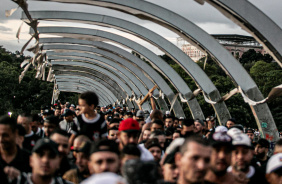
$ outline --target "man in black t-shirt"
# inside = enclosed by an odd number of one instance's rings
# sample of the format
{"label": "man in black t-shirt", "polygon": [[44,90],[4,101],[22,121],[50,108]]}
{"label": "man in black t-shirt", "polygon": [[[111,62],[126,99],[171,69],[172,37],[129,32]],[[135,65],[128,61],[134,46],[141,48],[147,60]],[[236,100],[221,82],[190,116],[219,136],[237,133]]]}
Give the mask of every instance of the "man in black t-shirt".
{"label": "man in black t-shirt", "polygon": [[17,119],[17,123],[21,125],[25,128],[26,132],[25,138],[23,144],[23,148],[27,149],[27,150],[31,151],[36,142],[39,138],[31,129],[32,117],[30,114],[26,113],[23,113],[19,115]]}
{"label": "man in black t-shirt", "polygon": [[29,165],[29,158],[30,154],[27,152],[19,148],[16,143],[17,134],[16,129],[17,123],[15,119],[8,116],[3,116],[1,117],[0,118],[0,140],[1,138],[0,147],[0,164],[4,169],[4,171],[10,179],[15,179],[20,173],[21,172],[29,172],[31,169]]}
{"label": "man in black t-shirt", "polygon": [[[79,106],[82,114],[77,117],[77,118],[79,125],[79,134],[81,135],[85,135],[90,138],[90,140],[98,141],[101,137],[106,137],[107,135],[107,127],[106,122],[104,119],[104,117],[94,111],[95,107],[99,104],[99,100],[97,95],[93,92],[88,91],[83,93],[82,93],[79,98]],[[73,135],[71,138],[72,139]]]}

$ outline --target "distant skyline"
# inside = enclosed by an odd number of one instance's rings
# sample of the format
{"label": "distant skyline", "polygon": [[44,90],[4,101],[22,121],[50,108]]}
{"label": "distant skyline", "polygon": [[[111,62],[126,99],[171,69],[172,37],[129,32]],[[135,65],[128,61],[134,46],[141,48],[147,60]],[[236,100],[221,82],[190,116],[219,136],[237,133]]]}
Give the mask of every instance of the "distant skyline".
{"label": "distant skyline", "polygon": [[[249,35],[249,34],[223,15],[218,11],[207,3],[201,5],[193,0],[188,1],[186,0],[147,0],[150,2],[160,5],[177,13],[191,21],[210,34],[234,34]],[[95,13],[108,15],[128,20],[148,28],[164,37],[168,40],[175,44],[177,36],[176,34],[158,25],[148,21],[141,20],[133,16],[112,10],[92,6],[49,2],[27,1],[30,10],[52,10],[73,11]],[[2,0],[0,8],[0,35],[1,45],[8,50],[13,52],[17,50],[20,50],[30,37],[28,33],[29,28],[26,24],[22,28],[19,43],[16,37],[16,33],[22,21],[20,19],[22,10],[19,8],[11,17],[5,17],[5,10],[9,10],[18,6],[10,0]],[[249,0],[268,16],[282,29],[282,15],[281,11],[282,7],[282,0]],[[149,48],[157,54],[163,54],[160,50],[148,43],[136,37],[126,33],[109,28],[105,28],[100,26],[95,26],[83,24],[79,24],[47,21],[40,21],[39,26],[45,26],[49,25],[60,26],[75,26],[96,29],[100,29],[119,34],[139,43]],[[24,55],[30,55],[30,53],[26,51]]]}

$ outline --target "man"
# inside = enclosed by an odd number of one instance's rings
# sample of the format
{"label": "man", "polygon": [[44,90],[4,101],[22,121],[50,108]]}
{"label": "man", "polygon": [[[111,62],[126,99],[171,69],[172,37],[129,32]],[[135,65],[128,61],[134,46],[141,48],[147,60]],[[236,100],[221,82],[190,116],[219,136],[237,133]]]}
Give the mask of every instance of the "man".
{"label": "man", "polygon": [[193,135],[187,138],[181,147],[179,153],[176,153],[175,160],[177,166],[179,170],[179,176],[178,183],[181,184],[200,183],[204,183],[204,178],[209,166],[211,152],[212,150],[208,142],[204,139],[202,137]]}
{"label": "man", "polygon": [[156,119],[152,121],[151,130],[151,132],[159,130],[160,131],[164,131],[164,124],[161,120],[157,119]]}
{"label": "man", "polygon": [[114,140],[114,142],[117,138],[118,128],[114,127],[109,129],[108,130],[108,134],[107,138],[110,140]]}
{"label": "man", "polygon": [[215,128],[215,123],[216,125],[215,118],[212,116],[208,116],[208,118],[206,120],[208,124],[206,125],[208,125],[208,129],[209,131],[213,131]]}
{"label": "man", "polygon": [[160,162],[162,154],[162,149],[163,149],[159,143],[158,139],[154,138],[153,139],[149,139],[145,144],[145,148],[146,148],[151,152],[154,157],[155,162],[158,163]]}
{"label": "man", "polygon": [[179,128],[179,119],[176,117],[174,117],[173,128],[175,129]]}
{"label": "man", "polygon": [[160,144],[162,150],[165,151],[165,149],[166,137],[164,132],[159,130],[158,130],[151,132],[150,139],[158,139],[158,143]]}
{"label": "man", "polygon": [[227,168],[230,166],[231,162],[231,155],[233,147],[232,144],[232,138],[225,133],[219,132],[214,132],[210,137],[210,141],[212,145],[212,150],[210,163],[210,167],[205,178],[205,180],[210,182],[213,183],[239,183],[239,182],[235,176],[234,177],[232,173],[227,172]]}
{"label": "man", "polygon": [[75,158],[76,159],[75,164],[77,168],[73,169],[70,170],[65,173],[63,177],[65,180],[75,183],[73,184],[78,184],[90,176],[89,169],[88,170],[89,152],[91,147],[91,143],[86,141],[81,143],[80,147],[79,147],[74,150],[73,150]]}
{"label": "man", "polygon": [[41,127],[41,123],[42,119],[38,114],[33,114],[32,117],[31,128],[34,133],[35,134],[40,138],[42,138],[44,134],[44,131],[39,127]]}
{"label": "man", "polygon": [[203,136],[203,132],[204,126],[205,126],[203,121],[198,119],[197,118],[194,122],[195,127],[194,132],[194,133],[198,135]]}
{"label": "man", "polygon": [[120,168],[122,168],[122,166],[127,162],[125,161],[136,159],[140,159],[141,153],[139,149],[136,144],[126,144],[128,145],[124,146],[123,150],[121,152],[121,166]]}
{"label": "man", "polygon": [[173,127],[174,118],[173,117],[169,115],[170,116],[166,116],[165,119],[165,128]]}
{"label": "man", "polygon": [[251,161],[253,158],[253,153],[254,153],[250,138],[245,134],[241,133],[239,134],[235,134],[232,138],[232,143],[234,147],[234,149],[232,152],[231,166],[228,168],[228,172],[232,172],[235,175],[240,175],[244,174],[249,183],[267,183],[265,179],[264,175],[260,170],[255,168],[256,167],[251,166]]}
{"label": "man", "polygon": [[54,130],[58,128],[59,128],[59,119],[53,115],[51,115],[47,117],[44,120],[43,126],[44,128],[44,137],[49,137]]}
{"label": "man", "polygon": [[49,139],[45,138],[38,140],[33,149],[29,161],[32,168],[32,173],[22,173],[19,183],[26,184],[24,183],[41,184],[70,184],[70,182],[64,180],[60,177],[56,177],[55,174],[59,166],[60,161],[56,143],[55,143]]}
{"label": "man", "polygon": [[124,119],[133,118],[133,113],[131,111],[127,111],[124,116]]}
{"label": "man", "polygon": [[195,127],[194,122],[194,120],[192,119],[183,119],[181,126],[181,134],[184,138],[185,137],[192,135],[194,132]]}
{"label": "man", "polygon": [[89,170],[91,174],[97,174],[101,173],[106,172],[118,173],[120,169],[120,161],[119,157],[120,153],[117,143],[116,143],[112,140],[100,140],[91,148],[90,155],[90,159],[88,165]]}
{"label": "man", "polygon": [[176,184],[176,183],[178,179],[179,174],[179,170],[176,165],[175,162],[175,157],[176,151],[173,151],[173,152],[167,155],[166,156],[163,163],[162,168],[163,177],[164,183],[169,184]]}
{"label": "man", "polygon": [[142,110],[138,110],[136,114],[136,118],[135,118],[139,123],[140,129],[142,129],[142,128],[145,123],[145,115],[143,111]]}
{"label": "man", "polygon": [[173,138],[172,139],[174,140],[180,137],[181,136],[181,132],[177,130],[173,133]]}
{"label": "man", "polygon": [[5,174],[11,179],[15,179],[18,175],[19,177],[20,172],[30,172],[31,170],[30,166],[29,165],[29,158],[30,154],[27,152],[19,148],[16,143],[17,135],[17,124],[16,119],[12,118],[8,116],[4,116],[0,117],[0,164],[4,169]]}
{"label": "man", "polygon": [[74,112],[72,110],[68,109],[66,109],[64,113],[63,115],[62,113],[62,117],[65,119],[59,123],[61,129],[64,130],[70,135],[74,134],[75,135],[77,134],[78,130],[76,123],[74,121]]}
{"label": "man", "polygon": [[228,119],[226,123],[226,127],[229,129],[236,124],[236,120],[232,118],[230,119]]}
{"label": "man", "polygon": [[261,138],[263,139],[259,139],[255,147],[255,153],[254,151],[256,158],[256,163],[261,169],[265,174],[266,171],[266,166],[269,159],[268,154],[267,156],[269,149],[269,142],[265,139]]}
{"label": "man", "polygon": [[[137,144],[140,132],[140,130],[139,123],[135,120],[131,118],[121,121],[119,128],[119,131],[117,135],[118,136],[119,144],[119,150],[121,150],[125,147],[124,146],[130,143]],[[150,152],[143,146],[145,145],[138,145],[139,150],[140,148],[141,154],[141,160],[146,161],[153,160],[154,158]]]}
{"label": "man", "polygon": [[282,153],[282,139],[279,139],[276,143],[274,149],[273,153],[274,151],[274,154],[281,153]]}
{"label": "man", "polygon": [[278,154],[272,156],[269,160],[267,164],[266,175],[267,180],[269,183],[270,184],[281,184],[282,182],[282,153],[278,153]]}
{"label": "man", "polygon": [[254,136],[254,130],[250,128],[246,129],[245,133],[247,134],[251,141],[252,145],[255,145]]}
{"label": "man", "polygon": [[71,167],[70,165],[67,157],[70,151],[69,141],[69,137],[67,132],[63,130],[59,129],[55,129],[50,136],[50,139],[56,143],[58,144],[58,148],[60,159],[60,168],[58,172],[59,175],[63,176],[65,172],[69,170]]}
{"label": "man", "polygon": [[17,119],[17,123],[21,125],[25,128],[26,132],[25,138],[23,144],[23,148],[27,149],[27,150],[31,151],[34,145],[39,138],[38,136],[34,134],[35,133],[31,130],[32,116],[30,114],[22,113],[24,114],[20,114]]}
{"label": "man", "polygon": [[108,128],[117,128],[118,130],[120,122],[122,120],[115,118],[113,119],[111,119],[109,123]]}
{"label": "man", "polygon": [[149,128],[145,129],[143,132],[143,134],[142,137],[143,135],[142,140],[144,141],[148,140],[151,134],[151,132]]}

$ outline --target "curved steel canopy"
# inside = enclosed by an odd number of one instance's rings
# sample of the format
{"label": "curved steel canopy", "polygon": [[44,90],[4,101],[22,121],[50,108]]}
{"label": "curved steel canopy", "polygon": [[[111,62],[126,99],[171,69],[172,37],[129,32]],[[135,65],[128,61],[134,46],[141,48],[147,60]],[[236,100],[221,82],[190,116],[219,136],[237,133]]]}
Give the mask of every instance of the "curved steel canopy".
{"label": "curved steel canopy", "polygon": [[[101,0],[97,1],[93,0],[48,0],[50,1],[68,3],[95,5],[120,11],[133,15],[140,18],[149,20],[161,25],[171,30],[183,38],[197,46],[202,50],[210,54],[217,62],[227,74],[231,77],[235,84],[240,86],[247,96],[252,100],[263,100],[264,98],[257,86],[250,76],[231,54],[206,32],[188,20],[171,11],[147,1],[133,0]],[[267,104],[261,104],[254,106],[250,106],[251,108],[259,128],[264,134],[263,136],[268,135],[268,137],[273,137],[274,142],[279,139],[275,123]],[[269,126],[265,128],[260,125],[264,122],[268,123]],[[47,0],[38,0],[42,2]]]}

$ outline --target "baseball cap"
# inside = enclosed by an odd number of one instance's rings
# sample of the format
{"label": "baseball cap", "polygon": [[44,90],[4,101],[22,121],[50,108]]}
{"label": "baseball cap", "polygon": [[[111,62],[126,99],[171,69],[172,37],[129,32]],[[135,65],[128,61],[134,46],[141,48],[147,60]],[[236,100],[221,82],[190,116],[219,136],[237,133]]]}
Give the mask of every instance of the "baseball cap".
{"label": "baseball cap", "polygon": [[254,130],[250,128],[246,129],[245,133],[254,133]]}
{"label": "baseball cap", "polygon": [[45,122],[48,123],[58,125],[59,124],[59,120],[56,116],[52,115],[49,116],[45,118],[44,119],[44,124]]}
{"label": "baseball cap", "polygon": [[153,147],[159,147],[162,151],[162,148],[160,144],[159,143],[158,139],[156,138],[152,138],[154,139],[149,139],[145,144],[145,148],[149,149]]}
{"label": "baseball cap", "polygon": [[225,132],[215,132],[209,136],[209,138],[210,142],[213,147],[222,146],[234,147],[232,145],[232,140],[231,136],[227,135],[227,133]]}
{"label": "baseball cap", "polygon": [[102,172],[104,173],[95,174],[91,176],[82,182],[81,184],[94,184],[92,183],[99,184],[127,184],[126,180],[119,175],[115,174],[116,173],[106,172]]}
{"label": "baseball cap", "polygon": [[277,170],[281,168],[282,168],[282,153],[279,153],[274,155],[268,160],[266,170],[267,175],[268,174]]}
{"label": "baseball cap", "polygon": [[219,126],[215,128],[215,132],[226,132],[229,130],[224,126]]}
{"label": "baseball cap", "polygon": [[98,142],[93,144],[90,151],[91,154],[90,155],[97,152],[109,152],[116,153],[118,155],[120,154],[119,147],[118,149],[118,145],[115,141],[111,140],[104,139],[99,141]]}
{"label": "baseball cap", "polygon": [[205,126],[203,121],[198,119],[197,119],[193,122],[198,122],[203,126]]}
{"label": "baseball cap", "polygon": [[252,149],[253,147],[251,143],[251,141],[249,137],[247,137],[249,136],[243,133],[239,133],[241,134],[236,134],[231,138],[233,139],[232,142],[233,146],[244,146],[248,147]]}
{"label": "baseball cap", "polygon": [[62,116],[69,116],[74,115],[74,112],[73,111],[69,109],[65,109],[64,114],[63,112]]}
{"label": "baseball cap", "polygon": [[51,151],[57,155],[59,155],[58,149],[58,145],[53,141],[47,138],[41,138],[43,139],[39,139],[34,146],[32,150],[32,154],[34,152],[39,153],[41,149],[42,150],[44,148],[46,148]]}
{"label": "baseball cap", "polygon": [[237,128],[233,128],[233,127],[227,131],[227,134],[232,137],[236,135],[236,134],[240,134],[243,132],[239,129]]}
{"label": "baseball cap", "polygon": [[145,117],[145,113],[141,110],[138,110],[136,114],[137,117]]}
{"label": "baseball cap", "polygon": [[138,121],[131,118],[127,118],[129,119],[126,119],[122,121],[121,122],[119,126],[119,131],[127,132],[136,131],[140,131],[140,129]]}
{"label": "baseball cap", "polygon": [[206,119],[206,121],[212,121],[216,119],[212,116],[208,116]]}
{"label": "baseball cap", "polygon": [[170,114],[170,111],[166,111],[165,114],[168,115]]}

